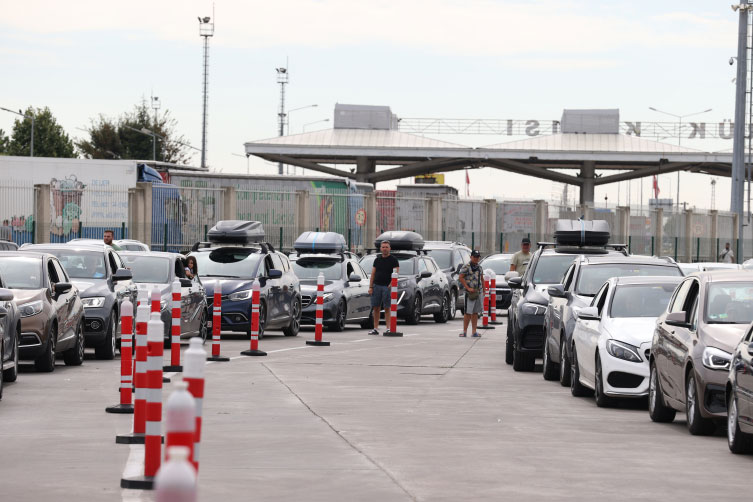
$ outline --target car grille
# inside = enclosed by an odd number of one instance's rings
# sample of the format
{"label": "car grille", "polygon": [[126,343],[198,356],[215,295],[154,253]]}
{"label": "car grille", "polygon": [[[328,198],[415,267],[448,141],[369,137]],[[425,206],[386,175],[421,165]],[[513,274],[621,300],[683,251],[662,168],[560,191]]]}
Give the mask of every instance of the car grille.
{"label": "car grille", "polygon": [[607,380],[610,386],[617,388],[636,388],[642,384],[644,377],[638,375],[622,372],[611,372],[609,375]]}
{"label": "car grille", "polygon": [[524,349],[539,349],[543,348],[544,338],[545,335],[543,326],[529,326],[523,332],[521,338],[521,344]]}
{"label": "car grille", "polygon": [[310,295],[301,295],[301,304],[303,308],[305,308],[309,306],[312,302],[314,298],[314,296]]}

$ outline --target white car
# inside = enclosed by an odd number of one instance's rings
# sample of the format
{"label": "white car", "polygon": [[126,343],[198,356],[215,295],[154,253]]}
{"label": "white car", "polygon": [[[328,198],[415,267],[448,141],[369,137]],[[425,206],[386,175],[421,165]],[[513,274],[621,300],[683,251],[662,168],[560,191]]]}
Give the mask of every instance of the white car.
{"label": "white car", "polygon": [[598,407],[608,406],[615,398],[648,396],[649,382],[649,353],[657,319],[664,311],[681,277],[638,277],[612,277],[600,288],[590,305],[579,310],[573,334],[571,368],[571,391],[574,396],[585,396],[593,391]]}

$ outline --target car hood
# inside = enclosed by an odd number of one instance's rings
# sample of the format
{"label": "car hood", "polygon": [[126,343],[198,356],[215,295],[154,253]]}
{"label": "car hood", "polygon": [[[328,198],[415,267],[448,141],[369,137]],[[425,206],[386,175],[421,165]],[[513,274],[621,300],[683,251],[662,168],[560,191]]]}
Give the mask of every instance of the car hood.
{"label": "car hood", "polygon": [[79,290],[81,297],[86,297],[103,296],[109,294],[110,292],[106,279],[87,279],[85,280],[71,280],[72,284],[76,286]]}
{"label": "car hood", "polygon": [[657,317],[635,317],[633,318],[608,318],[604,324],[604,328],[611,338],[639,347],[643,344],[652,341]]}
{"label": "car hood", "polygon": [[33,301],[44,299],[46,292],[49,291],[45,288],[41,289],[11,289],[14,295],[13,302],[19,305]]}
{"label": "car hood", "polygon": [[702,326],[702,335],[705,339],[705,345],[716,347],[730,353],[734,352],[736,347],[739,343],[749,325],[750,324],[706,324]]}
{"label": "car hood", "polygon": [[251,289],[254,279],[217,279],[209,277],[202,281],[207,297],[210,297],[214,295],[215,284],[219,281],[221,288],[222,295],[227,295],[239,291]]}

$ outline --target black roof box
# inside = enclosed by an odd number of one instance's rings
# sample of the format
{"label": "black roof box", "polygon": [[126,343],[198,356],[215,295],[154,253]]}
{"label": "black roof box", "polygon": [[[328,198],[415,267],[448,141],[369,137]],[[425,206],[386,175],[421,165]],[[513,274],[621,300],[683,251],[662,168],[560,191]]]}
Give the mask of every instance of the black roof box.
{"label": "black roof box", "polygon": [[424,245],[424,239],[420,234],[410,231],[388,231],[379,235],[375,240],[375,246],[377,250],[380,248],[382,241],[386,240],[389,241],[392,250],[407,250],[418,251],[423,249]]}
{"label": "black roof box", "polygon": [[608,222],[604,220],[557,220],[554,235],[557,246],[605,246],[608,242],[610,238],[610,230]]}
{"label": "black roof box", "polygon": [[218,221],[208,232],[207,237],[208,241],[215,243],[230,243],[239,244],[258,243],[264,241],[265,235],[262,223],[257,221],[231,220]]}
{"label": "black roof box", "polygon": [[346,242],[343,235],[335,232],[320,232],[308,231],[301,234],[294,243],[294,249],[299,253],[340,253],[346,251]]}

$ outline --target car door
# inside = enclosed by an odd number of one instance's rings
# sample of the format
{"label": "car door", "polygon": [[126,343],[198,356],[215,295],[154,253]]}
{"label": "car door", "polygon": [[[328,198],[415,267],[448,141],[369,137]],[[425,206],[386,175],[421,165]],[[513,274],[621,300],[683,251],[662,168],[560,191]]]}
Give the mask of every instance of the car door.
{"label": "car door", "polygon": [[433,305],[438,309],[440,308],[442,301],[442,288],[444,273],[437,266],[433,259],[426,257],[422,259],[426,262],[427,270],[433,275],[429,278],[430,284],[431,294]]}
{"label": "car door", "polygon": [[[80,317],[75,310],[78,291],[74,286],[68,291],[60,295],[65,305],[65,317],[59,317],[59,326],[66,326],[60,333],[65,333],[66,338],[71,338],[75,337],[77,325],[80,321]],[[49,259],[53,266],[59,281],[70,284],[70,279],[57,259],[53,258]]]}
{"label": "car door", "polygon": [[65,294],[55,294],[55,285],[64,282],[65,276],[60,274],[56,269],[54,261],[49,258],[46,263],[46,271],[50,287],[51,294],[50,299],[58,324],[58,338],[57,342],[65,340],[73,335],[68,314],[70,298],[70,292]]}
{"label": "car door", "polygon": [[422,311],[434,303],[433,292],[431,286],[431,278],[420,278],[421,273],[428,271],[427,263],[424,259],[419,257],[416,260],[418,266],[417,273],[417,283],[422,296]]}
{"label": "car door", "polygon": [[[355,288],[354,294],[356,307],[356,317],[361,318],[367,318],[371,309],[370,304],[370,298],[368,294],[368,284],[369,282],[367,278],[366,273],[357,261],[352,261],[355,273],[360,276],[362,280],[358,284]],[[351,283],[351,287],[354,287],[354,283]]]}
{"label": "car door", "polygon": [[743,420],[749,424],[753,423],[751,418],[753,415],[753,359],[748,351],[748,347],[753,340],[753,324],[748,329],[747,333],[740,345],[740,350],[732,362],[732,367],[735,374],[735,380],[737,388],[736,397],[737,395],[738,416]]}
{"label": "car door", "polygon": [[342,265],[344,274],[343,281],[344,287],[342,292],[347,304],[346,321],[352,318],[358,316],[358,306],[357,297],[359,285],[358,283],[353,283],[349,281],[350,276],[355,273],[354,265],[351,260],[346,260]]}
{"label": "car door", "polygon": [[[676,392],[671,387],[676,378],[669,378],[669,372],[672,367],[669,361],[671,354],[669,347],[670,339],[669,341],[670,332],[676,328],[667,324],[664,315],[657,324],[651,350],[661,389],[669,397],[675,396]],[[682,311],[688,292],[692,283],[692,279],[687,279],[678,285],[673,296],[668,305],[667,313],[673,313]]]}
{"label": "car door", "polygon": [[[555,345],[550,347],[550,352],[559,353],[559,344],[562,327],[562,316],[563,310],[567,302],[567,298],[562,298],[550,297],[548,306],[549,316],[549,330],[552,335],[552,339],[551,343]],[[571,286],[575,268],[575,264],[571,264],[566,271],[563,280],[563,287],[565,291],[569,291]]]}
{"label": "car door", "polygon": [[[595,371],[595,362],[594,364],[596,346],[601,321],[577,318],[573,332],[573,340],[576,347],[581,375],[586,382],[593,382]],[[609,292],[609,284],[605,283],[588,306],[595,307],[598,311],[602,311]]]}
{"label": "car door", "polygon": [[667,380],[669,384],[669,389],[665,391],[674,399],[681,403],[685,403],[685,366],[692,340],[696,335],[695,324],[696,308],[699,284],[695,278],[689,280],[689,286],[681,310],[686,312],[686,322],[690,323],[690,327],[668,326],[669,330],[666,339],[667,361]]}

